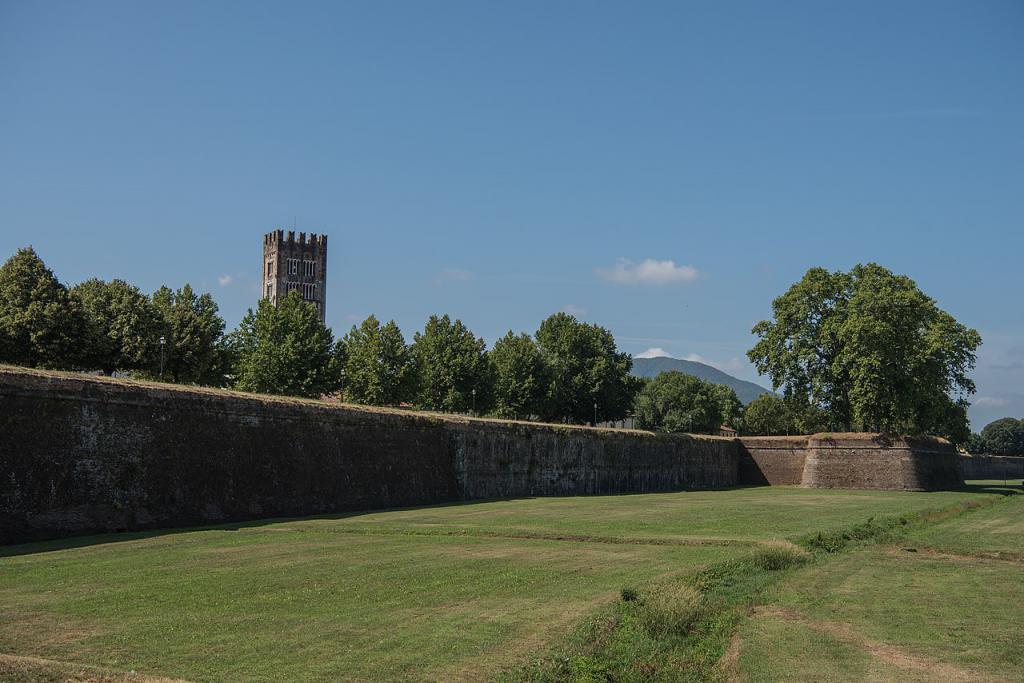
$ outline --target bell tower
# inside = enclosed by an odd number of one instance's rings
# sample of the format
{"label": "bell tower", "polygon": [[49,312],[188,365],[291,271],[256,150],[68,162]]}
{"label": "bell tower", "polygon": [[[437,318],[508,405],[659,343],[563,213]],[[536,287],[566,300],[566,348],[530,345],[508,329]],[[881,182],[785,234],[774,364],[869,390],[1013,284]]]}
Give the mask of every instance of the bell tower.
{"label": "bell tower", "polygon": [[263,298],[268,299],[276,306],[279,300],[292,291],[297,291],[303,299],[314,304],[318,311],[321,321],[325,320],[326,305],[327,235],[299,232],[297,238],[294,231],[277,230],[264,235],[262,272],[263,276]]}

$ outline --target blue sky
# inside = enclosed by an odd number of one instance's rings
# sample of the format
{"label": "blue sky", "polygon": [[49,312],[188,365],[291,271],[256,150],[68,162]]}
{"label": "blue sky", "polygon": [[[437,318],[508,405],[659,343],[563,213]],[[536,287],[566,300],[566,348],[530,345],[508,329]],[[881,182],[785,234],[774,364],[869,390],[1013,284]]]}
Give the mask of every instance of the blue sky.
{"label": "blue sky", "polygon": [[752,323],[770,315],[770,301],[812,266],[844,269],[870,259],[911,277],[946,310],[983,333],[973,426],[1004,415],[1024,416],[1024,224],[1024,4],[1016,0],[827,3],[817,2],[172,2],[0,2],[0,256],[31,243],[64,281],[121,277],[147,290],[187,282],[213,293],[232,328],[258,297],[262,232],[289,227],[329,234],[328,323],[339,333],[370,313],[396,320],[408,337],[435,311],[455,315],[491,342],[509,329],[533,331],[543,317],[561,309],[608,327],[629,353],[658,347],[673,356],[700,358],[744,379],[758,379],[745,359]]}

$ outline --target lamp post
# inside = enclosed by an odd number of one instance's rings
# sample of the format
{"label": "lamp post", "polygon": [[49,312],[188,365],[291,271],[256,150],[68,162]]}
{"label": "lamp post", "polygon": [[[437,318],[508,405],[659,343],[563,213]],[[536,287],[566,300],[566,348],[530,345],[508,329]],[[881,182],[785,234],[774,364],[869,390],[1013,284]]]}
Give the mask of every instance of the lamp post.
{"label": "lamp post", "polygon": [[594,426],[596,427],[598,423],[598,404],[595,400],[594,405]]}
{"label": "lamp post", "polygon": [[164,353],[166,341],[165,337],[161,336],[159,339],[160,349],[160,377],[161,381],[163,380],[164,366]]}
{"label": "lamp post", "polygon": [[474,387],[471,391],[472,399],[472,411],[475,416],[476,413],[476,390]]}

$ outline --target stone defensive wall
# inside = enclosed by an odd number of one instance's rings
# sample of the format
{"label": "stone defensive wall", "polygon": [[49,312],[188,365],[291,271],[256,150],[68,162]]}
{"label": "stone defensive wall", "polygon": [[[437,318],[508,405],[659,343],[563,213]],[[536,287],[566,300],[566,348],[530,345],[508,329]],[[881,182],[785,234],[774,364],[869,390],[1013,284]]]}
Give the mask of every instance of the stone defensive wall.
{"label": "stone defensive wall", "polygon": [[961,466],[964,479],[983,480],[1024,479],[1024,457],[1008,456],[970,455],[961,458]]}
{"label": "stone defensive wall", "polygon": [[338,513],[489,498],[651,492],[772,484],[925,490],[961,486],[959,457],[946,442],[894,440],[877,435],[733,438],[694,436],[470,418],[263,396],[234,392],[0,367],[0,544],[88,533],[217,524],[253,519]]}

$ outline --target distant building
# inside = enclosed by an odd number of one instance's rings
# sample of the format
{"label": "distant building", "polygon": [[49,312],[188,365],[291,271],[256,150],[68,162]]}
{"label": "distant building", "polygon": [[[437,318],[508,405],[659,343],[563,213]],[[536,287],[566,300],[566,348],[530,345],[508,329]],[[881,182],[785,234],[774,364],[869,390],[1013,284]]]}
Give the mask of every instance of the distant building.
{"label": "distant building", "polygon": [[736,437],[738,434],[737,430],[725,425],[721,425],[719,428],[718,435],[728,437]]}
{"label": "distant building", "polygon": [[299,232],[297,239],[294,231],[277,230],[264,235],[262,271],[264,275],[263,298],[268,299],[276,306],[280,298],[292,291],[298,291],[303,299],[312,302],[318,310],[321,321],[325,321],[326,303],[327,246],[327,236],[310,233]]}

